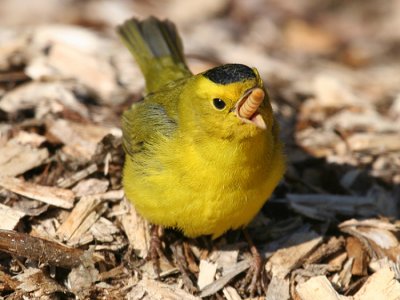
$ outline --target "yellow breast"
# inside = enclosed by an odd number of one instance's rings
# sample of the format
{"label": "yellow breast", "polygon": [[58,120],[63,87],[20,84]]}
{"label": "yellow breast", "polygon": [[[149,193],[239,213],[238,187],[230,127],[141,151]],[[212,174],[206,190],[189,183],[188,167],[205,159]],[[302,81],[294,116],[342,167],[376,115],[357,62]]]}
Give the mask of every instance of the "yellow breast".
{"label": "yellow breast", "polygon": [[278,141],[273,142],[269,136],[261,134],[254,138],[237,142],[229,140],[214,140],[210,139],[193,141],[190,136],[183,136],[178,134],[174,139],[161,144],[153,151],[154,155],[151,160],[146,162],[146,173],[143,175],[143,166],[133,163],[128,156],[124,170],[124,184],[126,195],[134,204],[139,213],[154,224],[180,229],[187,237],[196,237],[202,235],[211,235],[216,238],[228,230],[242,227],[248,224],[261,208],[270,195],[280,179],[284,171],[284,160],[281,145]]}

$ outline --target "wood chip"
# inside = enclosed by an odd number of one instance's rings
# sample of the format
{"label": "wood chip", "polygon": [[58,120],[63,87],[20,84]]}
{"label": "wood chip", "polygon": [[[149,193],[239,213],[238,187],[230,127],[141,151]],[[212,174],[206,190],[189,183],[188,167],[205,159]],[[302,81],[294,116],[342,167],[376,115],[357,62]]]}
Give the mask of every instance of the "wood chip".
{"label": "wood chip", "polygon": [[62,188],[68,188],[72,186],[81,180],[94,173],[98,170],[97,164],[92,164],[87,167],[75,173],[70,177],[64,178],[57,181],[57,185]]}
{"label": "wood chip", "polygon": [[17,200],[13,205],[13,208],[19,210],[23,212],[28,216],[32,217],[33,216],[38,216],[44,213],[49,209],[50,205],[39,201],[30,199],[28,198],[23,197]]}
{"label": "wood chip", "polygon": [[204,288],[206,286],[212,283],[214,280],[217,269],[217,264],[204,260],[200,260],[199,267],[199,273],[197,283],[197,285],[200,290]]}
{"label": "wood chip", "polygon": [[[343,110],[339,112],[333,116],[325,120],[323,125],[326,129],[331,131],[335,129],[340,130],[350,131],[352,130],[357,131],[363,129],[366,131],[373,131],[381,133],[385,136],[385,132],[390,132],[396,129],[399,125],[392,122],[378,113],[375,109],[367,108],[362,108],[364,109]],[[347,139],[347,144],[351,147],[349,139]],[[360,136],[364,136],[363,132]],[[356,147],[354,150],[358,149]]]}
{"label": "wood chip", "polygon": [[[67,24],[60,23],[52,24],[46,24],[40,23],[40,26],[36,26],[33,31],[31,37],[35,45],[42,49],[50,45],[55,44],[65,45],[71,47],[88,54],[95,52],[99,49],[105,49],[111,46],[109,40],[105,39],[95,31],[93,31],[85,27],[72,26]],[[58,9],[64,6],[56,6],[52,9]]]}
{"label": "wood chip", "polygon": [[286,42],[289,47],[301,52],[317,53],[322,54],[328,54],[332,52],[335,48],[338,42],[336,37],[329,32],[324,30],[325,29],[315,27],[300,19],[291,19],[288,23],[285,29],[284,33]]}
{"label": "wood chip", "polygon": [[307,279],[311,278],[311,277],[327,275],[330,270],[330,266],[327,264],[310,264],[305,266],[301,269],[299,268],[292,271],[291,276],[295,278],[295,282],[299,282],[299,283],[303,282]]}
{"label": "wood chip", "polygon": [[268,289],[266,295],[266,300],[289,300],[290,298],[289,285],[290,285],[289,280],[288,278],[281,278],[277,276],[273,276],[268,286]]}
{"label": "wood chip", "polygon": [[322,244],[318,249],[309,256],[306,261],[305,264],[312,264],[317,263],[323,259],[324,258],[330,256],[335,253],[339,251],[343,248],[344,244],[344,238],[339,238],[333,237],[329,239],[327,243]]}
{"label": "wood chip", "polygon": [[[76,197],[88,196],[89,195],[105,193],[107,190],[110,184],[108,180],[102,180],[95,178],[89,178],[91,179],[83,180],[80,179],[79,183],[71,190],[75,193]],[[96,169],[97,171],[97,166]]]}
{"label": "wood chip", "polygon": [[0,229],[7,230],[13,230],[19,222],[21,218],[25,217],[25,213],[19,210],[10,207],[0,203],[0,219],[2,220],[0,224]]}
{"label": "wood chip", "polygon": [[108,128],[92,124],[84,124],[60,119],[53,121],[48,121],[47,127],[49,128],[49,132],[60,140],[64,144],[63,151],[67,154],[79,160],[89,160],[95,152],[98,143],[108,134],[112,134],[113,132],[112,128]]}
{"label": "wood chip", "polygon": [[398,300],[400,293],[400,284],[394,277],[394,272],[387,268],[380,270],[371,276],[359,291],[352,297],[347,297],[339,295],[334,289],[326,277],[322,276],[312,278],[306,282],[298,285],[296,290],[301,300],[311,300],[318,299],[337,300],[341,299],[356,300],[373,300],[377,299]]}
{"label": "wood chip", "polygon": [[64,110],[65,107],[72,111],[73,111],[84,117],[89,115],[87,107],[79,101],[72,91],[72,89],[65,84],[58,82],[30,82],[14,89],[6,94],[0,101],[0,108],[10,113],[14,113],[20,110],[33,109],[35,110],[35,118],[40,119],[49,113],[58,113]]}
{"label": "wood chip", "polygon": [[91,53],[84,53],[73,47],[63,44],[57,44],[52,45],[48,60],[48,64],[59,71],[66,78],[72,77],[77,79],[89,87],[99,92],[100,96],[104,99],[109,99],[116,90],[118,86],[116,80],[114,70],[108,61],[101,57],[97,57]]}
{"label": "wood chip", "polygon": [[218,247],[218,251],[213,251],[210,257],[211,260],[216,262],[218,268],[222,268],[223,272],[227,268],[237,263],[239,254],[239,250],[243,245],[238,244],[240,243],[236,243],[232,245],[230,244],[224,245],[219,248]]}
{"label": "wood chip", "polygon": [[23,196],[36,200],[58,207],[69,209],[73,207],[75,197],[74,193],[70,190],[47,186],[38,185],[15,178],[8,177],[0,178],[0,186],[10,191]]}
{"label": "wood chip", "polygon": [[364,151],[368,150],[377,153],[378,150],[380,154],[383,152],[400,151],[400,134],[396,133],[387,133],[387,134],[379,132],[380,133],[361,133],[355,134],[349,137],[347,141],[353,151]]}
{"label": "wood chip", "polygon": [[130,244],[134,250],[137,255],[142,258],[147,257],[150,243],[149,225],[147,221],[138,214],[131,203],[125,198],[121,203],[121,207],[126,212],[119,217]]}
{"label": "wood chip", "polygon": [[[99,205],[105,201],[112,200],[117,200],[122,198],[124,194],[122,190],[117,190],[113,191],[110,191],[106,193],[82,197],[71,212],[68,217],[58,229],[56,234],[63,240],[68,241],[78,229],[81,225],[88,217]],[[90,228],[91,227],[85,228],[85,231]]]}
{"label": "wood chip", "polygon": [[389,231],[377,228],[359,228],[359,233],[363,236],[367,238],[375,243],[380,247],[383,249],[388,249],[396,247],[399,245],[399,241],[393,233]]}
{"label": "wood chip", "polygon": [[18,285],[17,289],[26,292],[30,294],[32,298],[40,299],[44,299],[48,296],[58,292],[64,293],[68,290],[66,288],[58,283],[53,279],[44,274],[41,269],[27,268],[23,273],[16,276],[16,279],[22,283]]}
{"label": "wood chip", "polygon": [[12,66],[12,57],[22,49],[26,47],[26,43],[25,39],[18,34],[14,37],[10,39],[2,40],[2,43],[0,49],[0,67],[1,71],[10,69]]}
{"label": "wood chip", "polygon": [[395,276],[398,280],[400,277],[400,270],[398,267],[398,260],[395,262],[391,260],[387,257],[383,257],[385,258],[377,259],[372,259],[370,263],[369,264],[369,268],[372,272],[376,272],[382,269],[388,268],[395,272]]}
{"label": "wood chip", "polygon": [[357,238],[353,237],[348,237],[346,243],[346,252],[347,250],[348,257],[352,257],[354,260],[351,271],[352,275],[359,276],[363,276],[367,275],[368,260],[367,253],[363,248],[362,244],[361,243]]}
{"label": "wood chip", "polygon": [[68,282],[71,287],[71,291],[75,294],[77,298],[84,299],[90,298],[90,289],[96,281],[98,281],[99,272],[95,266],[95,262],[93,258],[95,258],[91,249],[90,249],[84,253],[81,258],[81,264],[73,268],[68,275]]}
{"label": "wood chip", "polygon": [[59,243],[28,235],[28,234],[7,230],[0,230],[0,250],[11,254],[28,258],[52,266],[57,266],[65,268],[71,268],[80,264],[81,262],[81,257],[83,254],[83,250],[68,247]]}
{"label": "wood chip", "polygon": [[103,272],[99,274],[98,279],[100,281],[104,281],[110,279],[117,278],[126,275],[128,275],[128,270],[122,265],[120,265],[107,271]]}
{"label": "wood chip", "polygon": [[343,269],[339,272],[341,273],[336,273],[334,277],[332,278],[332,282],[334,283],[343,290],[346,290],[349,286],[350,282],[352,278],[352,273],[351,273],[353,262],[354,264],[354,258],[350,257],[343,266]]}
{"label": "wood chip", "polygon": [[80,246],[89,243],[93,241],[94,237],[90,230],[103,214],[107,209],[107,203],[101,203],[97,206],[84,218],[68,240],[65,240],[69,246]]}
{"label": "wood chip", "polygon": [[119,228],[114,225],[114,223],[103,217],[100,217],[97,222],[92,225],[89,230],[97,241],[105,243],[110,243],[114,240],[114,236],[115,236],[120,232]]}
{"label": "wood chip", "polygon": [[238,263],[234,265],[231,269],[225,271],[227,272],[223,275],[223,276],[216,280],[212,283],[206,286],[201,290],[200,297],[207,297],[212,295],[223,289],[230,280],[250,267],[250,262],[247,260]]}
{"label": "wood chip", "polygon": [[271,272],[273,276],[277,276],[283,278],[294,268],[302,264],[304,260],[322,241],[322,237],[313,231],[297,233],[295,238],[298,239],[298,243],[292,246],[285,248],[280,249],[273,254],[268,261],[266,265],[266,269]]}
{"label": "wood chip", "polygon": [[328,107],[336,107],[341,108],[347,105],[363,105],[363,102],[357,98],[351,90],[349,86],[343,81],[336,77],[325,73],[321,73],[314,77],[313,86],[315,94],[315,101],[320,105]]}
{"label": "wood chip", "polygon": [[43,143],[47,140],[44,136],[34,133],[21,130],[18,133],[12,140],[14,142],[21,145],[27,145],[32,147],[33,148],[37,148]]}
{"label": "wood chip", "polygon": [[400,244],[396,236],[393,232],[398,232],[399,230],[398,226],[382,220],[365,220],[361,221],[353,220],[349,220],[339,225],[341,230],[359,239],[365,249],[371,258],[380,258],[388,256],[392,259],[396,260],[396,257],[400,254],[399,251]]}
{"label": "wood chip", "polygon": [[400,231],[400,225],[391,223],[385,220],[375,219],[358,220],[354,219],[349,219],[339,224],[339,228],[352,227],[358,226],[365,227],[369,227],[383,229],[391,231]]}
{"label": "wood chip", "polygon": [[310,279],[306,282],[298,285],[296,291],[301,300],[313,300],[317,299],[332,300],[343,300],[347,298],[339,295],[332,286],[326,276],[318,276]]}
{"label": "wood chip", "polygon": [[348,257],[346,252],[344,252],[332,258],[328,263],[330,270],[334,271],[338,271],[341,270],[344,263],[347,259]]}
{"label": "wood chip", "polygon": [[242,299],[236,289],[230,286],[227,286],[222,290],[224,295],[227,300],[240,300]]}
{"label": "wood chip", "polygon": [[52,218],[49,218],[44,220],[38,224],[33,224],[32,227],[30,234],[37,237],[43,238],[49,240],[57,240],[56,233],[56,228],[58,228],[60,224],[59,223],[56,219]]}
{"label": "wood chip", "polygon": [[0,271],[0,292],[12,291],[16,290],[19,284],[21,283],[17,281],[17,280],[6,273],[2,271]]}
{"label": "wood chip", "polygon": [[27,171],[39,166],[43,164],[49,156],[49,151],[45,148],[38,149],[32,147],[28,145],[23,145],[10,141],[2,147],[0,144],[0,178],[7,176],[11,177],[19,175],[24,173]]}
{"label": "wood chip", "polygon": [[144,277],[128,294],[126,298],[130,300],[137,300],[141,299],[146,300],[162,300],[166,299],[171,300],[179,300],[183,299],[192,300],[200,300],[200,298],[192,295],[180,288],[172,285],[167,284],[154,280]]}
{"label": "wood chip", "polygon": [[387,268],[380,270],[372,275],[363,286],[356,294],[354,297],[354,300],[374,300],[378,299],[393,300],[398,300],[400,297],[400,283],[396,280],[394,276],[394,272]]}
{"label": "wood chip", "polygon": [[378,202],[376,198],[364,196],[325,195],[315,194],[288,194],[287,197],[290,207],[296,211],[310,218],[322,221],[331,220],[335,219],[337,215],[346,216],[351,216],[370,217],[375,215],[379,215],[380,211]]}
{"label": "wood chip", "polygon": [[[296,133],[296,141],[306,149],[310,153],[314,156],[319,157],[327,157],[334,154],[337,148],[342,149],[346,149],[346,145],[342,139],[334,132],[327,130],[323,128],[307,128],[303,130]],[[340,151],[341,154],[344,151]]]}

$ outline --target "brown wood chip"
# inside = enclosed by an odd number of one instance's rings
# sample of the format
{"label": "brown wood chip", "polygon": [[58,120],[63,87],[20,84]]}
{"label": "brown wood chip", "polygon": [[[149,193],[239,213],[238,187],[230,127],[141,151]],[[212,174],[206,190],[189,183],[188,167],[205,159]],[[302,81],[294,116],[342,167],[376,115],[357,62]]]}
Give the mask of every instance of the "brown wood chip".
{"label": "brown wood chip", "polygon": [[250,267],[250,263],[247,259],[246,261],[242,261],[234,265],[230,270],[226,270],[226,273],[218,279],[203,288],[200,293],[200,297],[207,297],[212,295],[216,293],[222,289],[230,280]]}
{"label": "brown wood chip", "polygon": [[179,300],[183,299],[192,300],[200,300],[200,298],[192,295],[180,288],[176,286],[167,284],[154,280],[144,277],[127,295],[128,299],[136,299],[137,295],[142,295],[139,299],[150,300],[161,300],[165,299],[174,300]]}
{"label": "brown wood chip", "polygon": [[348,254],[348,257],[350,257],[354,258],[354,260],[351,271],[352,275],[359,276],[363,276],[367,275],[367,269],[369,260],[367,252],[366,252],[361,243],[357,238],[353,237],[348,237],[346,241],[346,250]]}
{"label": "brown wood chip", "polygon": [[81,262],[81,257],[83,254],[83,250],[68,247],[59,243],[28,235],[28,234],[7,230],[0,230],[0,250],[11,254],[28,258],[52,266],[57,266],[65,268],[71,268],[80,264]]}
{"label": "brown wood chip", "polygon": [[47,149],[43,148],[40,149],[34,148],[28,145],[22,145],[10,142],[3,146],[0,143],[0,178],[6,176],[10,177],[19,175],[25,172],[43,164],[48,157],[49,157],[49,153]]}
{"label": "brown wood chip", "polygon": [[13,230],[19,222],[21,218],[25,217],[25,213],[19,210],[10,207],[0,203],[0,219],[2,220],[0,224],[0,229],[9,230]]}
{"label": "brown wood chip", "polygon": [[0,178],[0,186],[17,194],[33,199],[49,204],[54,206],[63,208],[68,209],[72,208],[74,203],[75,195],[71,190],[48,186],[39,185],[24,181],[20,179],[8,177]]}
{"label": "brown wood chip", "polygon": [[347,297],[340,296],[335,290],[330,283],[326,276],[318,276],[312,278],[306,282],[298,285],[296,291],[301,300],[312,300],[321,299],[328,300],[343,300]]}

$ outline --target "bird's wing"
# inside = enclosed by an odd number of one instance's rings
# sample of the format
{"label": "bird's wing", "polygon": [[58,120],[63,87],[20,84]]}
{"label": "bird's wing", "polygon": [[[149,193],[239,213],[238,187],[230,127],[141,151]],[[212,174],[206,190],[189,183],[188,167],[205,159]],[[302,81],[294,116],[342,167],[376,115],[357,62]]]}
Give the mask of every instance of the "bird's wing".
{"label": "bird's wing", "polygon": [[167,138],[173,135],[177,128],[177,124],[175,120],[169,116],[163,106],[157,103],[152,103],[140,102],[135,104],[123,114],[122,121],[123,141],[123,145],[125,152],[133,157],[137,154],[145,151],[148,146],[154,145],[160,142],[160,139],[165,137]]}

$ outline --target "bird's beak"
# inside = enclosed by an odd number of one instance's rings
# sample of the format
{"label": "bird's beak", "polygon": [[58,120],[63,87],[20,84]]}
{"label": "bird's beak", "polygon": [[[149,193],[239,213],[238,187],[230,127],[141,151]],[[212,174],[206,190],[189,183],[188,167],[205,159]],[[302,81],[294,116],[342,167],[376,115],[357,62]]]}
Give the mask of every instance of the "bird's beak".
{"label": "bird's beak", "polygon": [[265,94],[264,90],[258,87],[256,87],[247,91],[238,101],[235,106],[235,112],[236,116],[242,120],[243,122],[252,124],[256,126],[261,129],[265,130],[267,126],[259,110],[260,106],[264,100]]}

